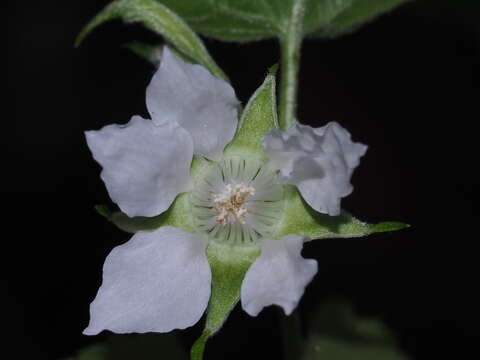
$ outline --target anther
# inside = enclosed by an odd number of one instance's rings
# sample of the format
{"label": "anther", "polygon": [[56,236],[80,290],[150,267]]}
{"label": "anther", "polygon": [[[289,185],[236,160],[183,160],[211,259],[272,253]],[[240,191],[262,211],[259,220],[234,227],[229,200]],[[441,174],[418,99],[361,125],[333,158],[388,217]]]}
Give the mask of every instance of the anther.
{"label": "anther", "polygon": [[251,186],[240,184],[227,184],[223,192],[217,194],[213,194],[213,211],[215,215],[216,223],[222,225],[230,224],[238,221],[241,224],[245,224],[245,219],[248,212],[246,205],[246,200],[248,196],[253,196],[255,193],[255,189]]}

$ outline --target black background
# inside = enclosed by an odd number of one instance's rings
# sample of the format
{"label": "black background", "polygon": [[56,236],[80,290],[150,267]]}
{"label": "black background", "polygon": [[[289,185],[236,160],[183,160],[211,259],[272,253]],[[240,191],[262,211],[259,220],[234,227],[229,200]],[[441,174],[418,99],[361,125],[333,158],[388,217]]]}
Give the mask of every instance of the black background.
{"label": "black background", "polygon": [[[370,149],[353,178],[356,191],[343,202],[344,207],[366,221],[398,220],[412,224],[412,228],[396,233],[375,235],[364,239],[318,241],[308,245],[303,255],[319,259],[319,272],[303,298],[302,316],[307,318],[313,306],[333,296],[342,296],[352,301],[358,314],[380,316],[397,335],[401,346],[413,359],[462,358],[473,349],[478,337],[478,253],[475,249],[480,218],[477,206],[478,166],[478,147],[480,43],[479,10],[472,2],[431,0],[412,3],[337,41],[307,41],[304,46],[300,84],[299,117],[303,123],[320,126],[334,119],[350,130],[356,140],[368,144]],[[143,95],[154,69],[121,46],[131,40],[159,41],[140,26],[124,26],[118,21],[99,28],[78,50],[73,47],[74,37],[82,27],[107,1],[8,2],[2,18],[7,26],[6,35],[8,67],[4,67],[7,100],[3,107],[1,150],[2,155],[1,178],[2,238],[3,311],[3,327],[7,332],[8,344],[18,355],[13,358],[56,359],[70,355],[83,346],[101,339],[80,335],[88,320],[88,306],[100,284],[102,263],[111,248],[129,238],[95,213],[92,205],[110,202],[99,176],[100,167],[91,158],[82,132],[115,122],[124,124],[134,114],[146,115]],[[277,358],[279,336],[274,309],[266,309],[256,320],[237,309],[219,334],[209,343],[207,353],[211,358],[260,358],[262,350]],[[230,77],[243,103],[262,81],[269,66],[278,61],[276,42],[260,42],[247,45],[227,44],[207,40],[208,49]],[[201,331],[198,325],[182,335],[186,345]]]}

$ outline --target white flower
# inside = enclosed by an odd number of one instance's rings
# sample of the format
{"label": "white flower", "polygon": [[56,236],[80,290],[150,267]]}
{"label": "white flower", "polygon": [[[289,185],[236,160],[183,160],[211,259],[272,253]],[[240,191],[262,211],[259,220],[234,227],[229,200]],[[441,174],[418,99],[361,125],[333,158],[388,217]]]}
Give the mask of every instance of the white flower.
{"label": "white flower", "polygon": [[[95,158],[103,167],[101,176],[113,201],[129,216],[155,216],[167,210],[179,193],[189,192],[191,213],[184,215],[192,217],[195,233],[171,226],[163,226],[152,232],[138,232],[126,243],[115,248],[106,259],[103,272],[103,282],[91,307],[90,323],[83,333],[92,335],[106,329],[119,333],[140,332],[166,332],[191,326],[199,320],[207,307],[211,290],[211,270],[205,252],[209,242],[229,245],[232,252],[239,247],[258,247],[262,252],[246,273],[241,289],[242,308],[254,317],[266,306],[274,304],[281,306],[287,315],[291,313],[302,296],[306,286],[317,272],[317,261],[301,257],[302,244],[307,238],[293,234],[274,240],[271,233],[283,215],[284,182],[296,185],[304,198],[317,211],[333,215],[339,214],[340,199],[351,192],[350,176],[367,147],[351,142],[349,133],[334,122],[317,129],[295,124],[287,131],[271,130],[264,138],[264,148],[270,161],[245,154],[226,155],[223,148],[233,139],[237,126],[237,100],[231,86],[222,80],[214,77],[203,67],[186,63],[165,48],[161,64],[147,89],[146,102],[152,121],[135,116],[125,125],[109,125],[98,131],[86,131],[87,143]],[[190,169],[194,153],[204,158],[201,174],[192,179]]]}

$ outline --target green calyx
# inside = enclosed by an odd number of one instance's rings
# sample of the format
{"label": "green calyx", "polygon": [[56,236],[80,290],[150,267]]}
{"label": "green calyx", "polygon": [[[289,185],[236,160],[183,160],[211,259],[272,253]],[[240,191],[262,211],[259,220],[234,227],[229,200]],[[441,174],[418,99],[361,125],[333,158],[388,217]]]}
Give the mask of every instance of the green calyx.
{"label": "green calyx", "polygon": [[227,146],[224,152],[226,156],[231,155],[238,155],[250,157],[259,157],[266,161],[267,159],[263,149],[263,136],[271,129],[278,129],[278,124],[276,98],[276,83],[274,73],[269,73],[261,86],[257,89],[248,102],[241,115],[237,131],[233,140]]}
{"label": "green calyx", "polygon": [[212,273],[212,292],[208,307],[204,330],[192,347],[191,352],[191,360],[201,360],[203,356],[205,345],[209,337],[215,334],[221,327],[234,307],[240,299],[240,291],[243,280],[246,273],[255,260],[260,254],[260,250],[257,246],[245,247],[233,247],[228,245],[211,242],[207,249],[207,257],[211,267]]}
{"label": "green calyx", "polygon": [[278,239],[290,234],[294,234],[304,236],[313,240],[317,239],[338,238],[350,238],[367,236],[374,233],[392,231],[403,229],[410,225],[399,222],[383,222],[375,224],[371,224],[360,221],[347,212],[343,210],[339,216],[331,216],[317,212],[308,205],[302,197],[296,187],[292,185],[285,185],[284,208],[283,216],[276,230],[273,235],[273,238]]}

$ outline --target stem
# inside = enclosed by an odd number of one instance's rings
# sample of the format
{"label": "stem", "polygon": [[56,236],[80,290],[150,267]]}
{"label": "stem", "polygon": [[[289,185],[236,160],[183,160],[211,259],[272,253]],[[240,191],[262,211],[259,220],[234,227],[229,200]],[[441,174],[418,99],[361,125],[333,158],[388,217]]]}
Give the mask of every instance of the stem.
{"label": "stem", "polygon": [[281,65],[280,109],[279,110],[280,114],[279,123],[281,129],[286,131],[296,120],[296,109],[300,52],[301,44],[303,36],[303,20],[306,0],[295,0],[293,4],[290,18],[286,30],[280,37]]}
{"label": "stem", "polygon": [[284,360],[299,360],[301,357],[304,345],[301,333],[301,323],[299,315],[296,309],[291,315],[287,316],[279,309],[279,316],[281,324],[282,339],[284,355]]}

